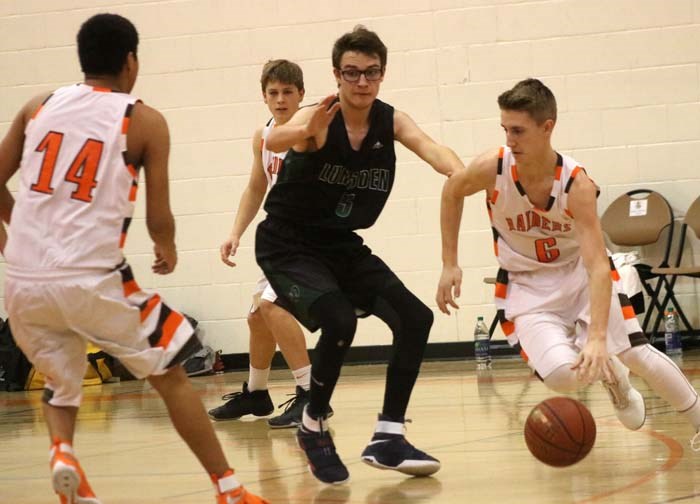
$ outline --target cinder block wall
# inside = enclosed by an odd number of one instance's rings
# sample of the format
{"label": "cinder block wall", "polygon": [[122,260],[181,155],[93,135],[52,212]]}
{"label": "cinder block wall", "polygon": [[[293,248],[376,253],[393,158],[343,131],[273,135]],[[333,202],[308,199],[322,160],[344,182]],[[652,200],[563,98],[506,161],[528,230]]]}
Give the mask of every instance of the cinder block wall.
{"label": "cinder block wall", "polygon": [[[379,97],[410,114],[429,135],[453,148],[467,162],[480,151],[503,142],[495,97],[521,79],[532,75],[546,81],[558,97],[560,115],[554,138],[556,148],[577,158],[601,187],[600,211],[621,192],[647,186],[667,195],[679,217],[700,192],[700,176],[693,160],[700,143],[700,0],[464,0],[344,1],[308,0],[265,3],[249,0],[176,0],[116,2],[112,0],[3,0],[0,4],[0,134],[4,134],[17,110],[32,95],[81,80],[74,41],[80,23],[94,13],[107,11],[129,16],[141,33],[141,74],[134,93],[164,112],[170,124],[172,138],[171,175],[172,202],[177,221],[180,262],[175,274],[163,278],[150,274],[151,246],[145,229],[142,200],[128,239],[127,254],[142,287],[157,289],[171,303],[202,321],[208,344],[227,353],[246,352],[248,343],[246,317],[252,289],[259,275],[252,249],[254,226],[249,229],[237,256],[238,267],[230,270],[218,259],[218,246],[227,235],[251,166],[250,136],[269,116],[260,96],[259,73],[266,59],[283,57],[297,61],[305,71],[308,103],[335,90],[329,51],[335,39],[359,22],[378,32],[389,48],[388,72]],[[398,178],[390,200],[376,227],[363,233],[371,247],[390,264],[423,301],[432,306],[440,270],[439,201],[443,179],[411,153],[399,147]],[[431,341],[470,341],[476,315],[493,316],[491,289],[481,281],[496,270],[482,195],[467,200],[460,244],[464,286],[459,314],[447,317],[437,312]],[[391,336],[381,322],[361,321],[354,345],[388,344]],[[681,281],[678,290],[693,322],[699,326],[696,284]],[[696,263],[700,258],[700,243],[692,239],[686,256]]]}

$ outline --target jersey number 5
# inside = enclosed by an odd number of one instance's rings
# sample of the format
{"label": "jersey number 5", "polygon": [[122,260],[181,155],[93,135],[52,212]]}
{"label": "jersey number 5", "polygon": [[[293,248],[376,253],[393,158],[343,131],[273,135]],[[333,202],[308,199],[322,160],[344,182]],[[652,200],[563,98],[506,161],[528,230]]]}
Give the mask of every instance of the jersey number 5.
{"label": "jersey number 5", "polygon": [[[71,198],[85,202],[91,202],[93,189],[97,186],[96,177],[103,148],[103,142],[95,139],[87,139],[75,157],[65,175],[65,180],[77,185],[76,190],[71,194]],[[52,180],[60,148],[65,134],[51,130],[36,147],[35,151],[44,153],[39,175],[37,182],[31,185],[31,190],[47,194],[53,194]]]}
{"label": "jersey number 5", "polygon": [[556,246],[556,238],[552,237],[539,239],[535,241],[536,252],[538,261],[544,263],[548,263],[557,259],[560,255],[560,250],[554,246]]}

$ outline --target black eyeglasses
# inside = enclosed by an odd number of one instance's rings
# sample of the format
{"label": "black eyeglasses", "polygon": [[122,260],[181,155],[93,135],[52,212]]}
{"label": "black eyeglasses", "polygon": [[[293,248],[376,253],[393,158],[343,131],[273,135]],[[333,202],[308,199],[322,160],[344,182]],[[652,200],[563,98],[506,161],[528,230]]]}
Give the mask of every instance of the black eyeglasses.
{"label": "black eyeglasses", "polygon": [[345,81],[350,82],[355,82],[359,81],[361,76],[364,75],[367,81],[376,81],[380,79],[383,75],[383,69],[376,67],[372,67],[364,70],[355,69],[351,69],[339,70],[340,73]]}

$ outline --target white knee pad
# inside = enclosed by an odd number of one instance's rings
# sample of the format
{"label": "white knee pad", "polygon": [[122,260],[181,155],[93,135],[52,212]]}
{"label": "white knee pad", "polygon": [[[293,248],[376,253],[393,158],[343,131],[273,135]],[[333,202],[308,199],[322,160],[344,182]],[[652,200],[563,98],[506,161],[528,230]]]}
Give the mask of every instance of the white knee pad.
{"label": "white knee pad", "polygon": [[574,363],[566,363],[556,368],[544,379],[544,384],[553,391],[559,393],[570,393],[586,386],[586,383],[581,381],[577,378],[576,371],[571,369]]}

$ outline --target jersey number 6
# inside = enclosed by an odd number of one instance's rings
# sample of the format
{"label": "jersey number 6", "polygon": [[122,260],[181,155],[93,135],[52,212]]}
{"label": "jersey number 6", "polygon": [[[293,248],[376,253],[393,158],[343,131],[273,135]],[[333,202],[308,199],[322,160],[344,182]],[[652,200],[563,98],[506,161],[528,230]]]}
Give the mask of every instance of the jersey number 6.
{"label": "jersey number 6", "polygon": [[556,246],[556,238],[552,237],[535,240],[536,255],[539,262],[548,263],[557,259],[560,255],[560,250],[554,246]]}
{"label": "jersey number 6", "polygon": [[[75,157],[65,175],[65,180],[77,185],[76,190],[71,194],[71,198],[85,202],[91,202],[93,189],[97,186],[96,177],[103,148],[103,142],[95,139],[87,139]],[[51,130],[36,147],[35,152],[44,152],[44,155],[37,183],[32,184],[31,190],[47,194],[53,194],[52,180],[60,148],[65,134]]]}

